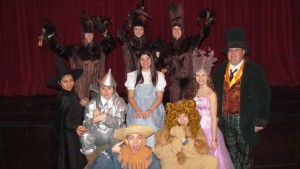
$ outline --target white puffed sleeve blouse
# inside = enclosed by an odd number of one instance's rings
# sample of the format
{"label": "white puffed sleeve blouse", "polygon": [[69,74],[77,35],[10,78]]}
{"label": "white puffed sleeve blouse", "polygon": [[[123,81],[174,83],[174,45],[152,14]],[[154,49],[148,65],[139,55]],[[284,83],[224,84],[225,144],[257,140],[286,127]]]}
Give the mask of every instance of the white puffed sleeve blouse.
{"label": "white puffed sleeve blouse", "polygon": [[[135,89],[135,85],[136,81],[137,71],[132,71],[134,72],[127,73],[127,81],[125,83],[126,88],[127,86],[127,90],[133,90]],[[165,77],[163,73],[158,71],[157,72],[157,76],[158,78],[156,86],[157,91],[164,91],[165,88],[167,84],[166,83]],[[151,74],[150,70],[148,71],[142,71],[142,74],[144,78],[144,83],[142,84],[152,84],[151,78]]]}

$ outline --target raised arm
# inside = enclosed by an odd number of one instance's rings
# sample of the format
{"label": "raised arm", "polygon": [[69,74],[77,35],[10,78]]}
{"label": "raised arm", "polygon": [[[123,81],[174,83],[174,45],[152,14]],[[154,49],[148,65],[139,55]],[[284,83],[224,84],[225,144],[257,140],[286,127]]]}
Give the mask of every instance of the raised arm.
{"label": "raised arm", "polygon": [[205,19],[206,20],[204,25],[200,33],[190,37],[188,39],[189,46],[191,47],[191,51],[192,50],[199,46],[202,42],[209,34],[211,27],[212,24],[215,23],[215,12],[210,10],[207,8],[202,10],[199,13],[198,20],[198,24],[201,19]]}
{"label": "raised arm", "polygon": [[107,55],[116,47],[116,42],[115,40],[108,31],[106,25],[110,22],[110,18],[106,17],[102,17],[97,16],[99,17],[94,17],[92,18],[94,27],[103,35],[104,39],[100,42],[98,42],[99,46],[101,47],[104,54]]}
{"label": "raised arm", "polygon": [[54,25],[48,20],[47,20],[43,27],[41,36],[39,38],[41,42],[40,46],[43,46],[44,44],[48,44],[53,52],[57,54],[58,56],[66,58],[70,55],[70,53],[67,48],[69,47],[65,47],[59,44],[56,32],[56,29]]}

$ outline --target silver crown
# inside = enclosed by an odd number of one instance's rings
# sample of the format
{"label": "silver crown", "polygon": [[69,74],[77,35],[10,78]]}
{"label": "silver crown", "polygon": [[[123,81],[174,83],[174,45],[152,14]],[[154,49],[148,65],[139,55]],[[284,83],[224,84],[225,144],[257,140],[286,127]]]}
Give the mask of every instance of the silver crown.
{"label": "silver crown", "polygon": [[100,80],[100,84],[107,86],[111,86],[116,87],[117,85],[117,84],[111,72],[111,69],[109,69],[106,75]]}
{"label": "silver crown", "polygon": [[198,70],[203,69],[204,69],[209,75],[214,62],[217,61],[217,58],[214,58],[214,51],[209,48],[204,48],[203,50],[199,49],[194,50],[192,58],[193,66],[193,71],[195,74]]}

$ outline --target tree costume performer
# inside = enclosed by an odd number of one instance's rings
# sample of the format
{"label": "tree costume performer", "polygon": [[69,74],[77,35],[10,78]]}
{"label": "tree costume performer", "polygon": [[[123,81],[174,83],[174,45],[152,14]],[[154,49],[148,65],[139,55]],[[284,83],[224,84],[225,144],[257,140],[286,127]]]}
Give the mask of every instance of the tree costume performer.
{"label": "tree costume performer", "polygon": [[[141,51],[142,51],[149,46],[149,43],[144,33],[146,25],[146,21],[151,18],[152,18],[149,14],[144,11],[142,6],[142,8],[138,8],[132,11],[128,14],[128,18],[126,19],[121,27],[118,31],[117,34],[117,38],[120,40],[122,47],[124,59],[125,69],[125,75],[128,73],[133,71],[137,69],[138,61],[139,63],[138,57]],[[133,30],[133,36],[129,36],[129,32],[132,28]]]}
{"label": "tree costume performer", "polygon": [[[116,44],[114,39],[108,32],[106,26],[109,21],[109,18],[99,16],[90,18],[84,10],[82,13],[81,20],[82,34],[81,32],[82,42],[78,44],[74,44],[66,46],[59,44],[57,36],[55,27],[48,21],[43,27],[43,32],[39,39],[40,39],[40,46],[42,46],[44,42],[48,43],[53,52],[57,54],[58,56],[63,57],[69,60],[72,69],[79,68],[83,69],[84,71],[83,75],[78,80],[75,86],[75,90],[78,94],[80,98],[86,100],[90,99],[90,93],[89,84],[95,84],[104,76],[105,72],[105,57],[115,48]],[[103,39],[100,41],[96,41],[94,38],[94,27],[103,35]]]}
{"label": "tree costume performer", "polygon": [[214,23],[214,12],[207,9],[203,10],[199,14],[201,18],[206,18],[206,22],[201,32],[200,33],[190,37],[185,37],[184,32],[184,25],[183,12],[181,4],[171,4],[169,7],[169,13],[171,22],[172,30],[172,41],[168,44],[166,52],[163,55],[164,59],[164,63],[167,73],[170,78],[170,88],[169,86],[170,94],[170,102],[176,101],[182,99],[192,99],[194,95],[193,94],[194,86],[192,82],[193,80],[193,71],[192,67],[191,54],[201,43],[208,35],[212,24]]}

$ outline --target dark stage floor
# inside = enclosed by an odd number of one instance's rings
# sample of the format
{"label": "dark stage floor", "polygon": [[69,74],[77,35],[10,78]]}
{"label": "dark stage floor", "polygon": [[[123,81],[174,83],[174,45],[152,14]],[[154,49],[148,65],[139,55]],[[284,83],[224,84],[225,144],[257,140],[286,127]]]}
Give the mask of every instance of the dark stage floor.
{"label": "dark stage floor", "polygon": [[[51,130],[53,123],[55,104],[55,96],[34,96],[26,97],[22,96],[6,97],[0,96],[0,169],[49,169],[50,154]],[[300,168],[300,86],[295,87],[272,87],[272,95],[271,116],[269,125],[261,134],[261,142],[260,146],[254,148],[253,154],[254,156],[254,168],[265,169],[293,169]]]}

